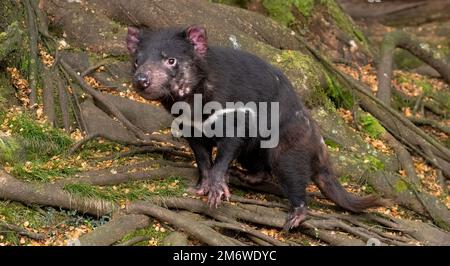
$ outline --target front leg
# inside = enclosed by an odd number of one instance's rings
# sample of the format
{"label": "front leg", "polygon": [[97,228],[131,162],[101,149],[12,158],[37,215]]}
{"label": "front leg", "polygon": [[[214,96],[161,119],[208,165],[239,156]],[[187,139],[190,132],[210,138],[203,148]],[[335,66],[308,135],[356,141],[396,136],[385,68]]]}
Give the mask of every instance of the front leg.
{"label": "front leg", "polygon": [[212,165],[212,146],[209,142],[204,139],[200,138],[186,138],[194,154],[197,166],[199,173],[199,178],[193,192],[198,195],[207,195],[209,191],[210,183],[210,178],[209,178]]}
{"label": "front leg", "polygon": [[208,196],[208,203],[212,208],[212,206],[217,207],[220,203],[224,195],[227,201],[230,197],[230,193],[227,185],[228,179],[227,172],[232,161],[236,158],[243,143],[243,139],[233,138],[224,138],[217,143],[217,153],[216,158],[214,164],[211,169],[210,174],[210,184]]}

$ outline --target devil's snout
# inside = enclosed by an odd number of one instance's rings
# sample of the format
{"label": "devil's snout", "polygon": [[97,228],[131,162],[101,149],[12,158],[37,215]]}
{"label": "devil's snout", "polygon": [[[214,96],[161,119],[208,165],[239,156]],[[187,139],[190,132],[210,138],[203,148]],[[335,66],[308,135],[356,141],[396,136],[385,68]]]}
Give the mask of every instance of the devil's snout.
{"label": "devil's snout", "polygon": [[134,81],[136,85],[137,88],[142,89],[146,89],[150,84],[150,78],[148,74],[142,73],[137,73],[134,77]]}

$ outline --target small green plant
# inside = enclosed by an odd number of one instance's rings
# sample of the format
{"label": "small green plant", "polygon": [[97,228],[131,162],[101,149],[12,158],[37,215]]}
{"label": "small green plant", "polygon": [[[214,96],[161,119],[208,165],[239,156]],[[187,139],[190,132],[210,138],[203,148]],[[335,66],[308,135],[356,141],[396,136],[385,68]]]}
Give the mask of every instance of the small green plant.
{"label": "small green plant", "polygon": [[365,132],[371,137],[373,138],[377,138],[379,137],[386,132],[386,131],[382,125],[381,125],[377,119],[370,114],[366,113],[362,113],[364,114],[360,114],[357,116],[358,122],[362,127]]}
{"label": "small green plant", "polygon": [[12,167],[11,173],[15,176],[29,181],[34,181],[47,182],[56,177],[60,177],[69,176],[79,172],[79,169],[74,167],[54,168],[55,169],[45,167],[45,165],[38,161],[29,161],[24,163],[15,163]]}
{"label": "small green plant", "polygon": [[325,75],[325,76],[327,80],[328,87],[326,91],[327,96],[328,96],[335,105],[337,108],[341,107],[346,109],[350,109],[354,106],[354,102],[353,95],[347,90],[338,82],[332,77],[330,75],[326,74]]}
{"label": "small green plant", "polygon": [[28,156],[28,160],[49,158],[55,155],[63,153],[72,143],[71,138],[65,133],[47,124],[41,124],[35,121],[31,114],[24,112],[10,118],[7,125],[10,129],[12,134],[17,137],[18,140],[22,145]]}
{"label": "small green plant", "polygon": [[4,164],[5,163],[11,163],[15,162],[18,158],[17,157],[17,151],[19,148],[19,146],[16,140],[12,138],[1,138],[0,136],[0,163]]}

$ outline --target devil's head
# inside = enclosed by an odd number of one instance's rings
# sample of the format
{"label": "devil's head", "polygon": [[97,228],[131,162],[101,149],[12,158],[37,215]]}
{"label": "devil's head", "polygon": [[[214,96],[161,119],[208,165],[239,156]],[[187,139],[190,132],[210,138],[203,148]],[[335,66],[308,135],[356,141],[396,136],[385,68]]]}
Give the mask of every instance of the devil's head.
{"label": "devil's head", "polygon": [[196,86],[205,78],[201,66],[204,65],[206,55],[208,50],[206,32],[204,28],[200,26],[192,26],[184,30],[178,29],[167,29],[156,31],[151,31],[147,29],[140,29],[129,26],[126,41],[128,50],[134,60],[134,68],[133,85],[137,92],[141,94],[144,98],[154,100],[160,100],[166,97],[170,97],[173,99],[179,99],[191,94]]}

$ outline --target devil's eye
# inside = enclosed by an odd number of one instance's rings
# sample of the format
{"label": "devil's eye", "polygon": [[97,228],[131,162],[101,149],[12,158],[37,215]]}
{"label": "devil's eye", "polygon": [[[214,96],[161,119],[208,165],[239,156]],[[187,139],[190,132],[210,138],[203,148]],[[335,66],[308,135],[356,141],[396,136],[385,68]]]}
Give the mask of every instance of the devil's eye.
{"label": "devil's eye", "polygon": [[168,65],[173,66],[175,66],[177,64],[177,60],[174,58],[169,58],[167,61]]}

